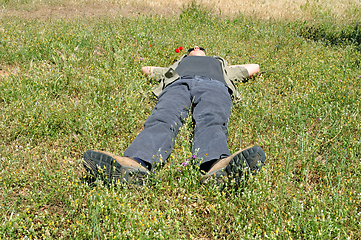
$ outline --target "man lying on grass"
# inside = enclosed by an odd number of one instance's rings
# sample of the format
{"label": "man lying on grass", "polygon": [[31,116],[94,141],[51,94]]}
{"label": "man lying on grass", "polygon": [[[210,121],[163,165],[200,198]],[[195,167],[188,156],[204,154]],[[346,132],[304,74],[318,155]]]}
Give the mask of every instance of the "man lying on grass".
{"label": "man lying on grass", "polygon": [[191,111],[195,125],[192,151],[197,157],[201,172],[204,180],[213,179],[219,183],[223,182],[223,178],[233,178],[238,182],[243,177],[245,172],[258,173],[265,161],[265,153],[260,146],[250,147],[239,151],[231,155],[227,146],[228,138],[227,124],[230,116],[232,104],[231,95],[239,99],[239,95],[233,82],[235,79],[244,80],[260,71],[259,65],[253,64],[227,66],[227,62],[223,58],[206,56],[205,49],[196,46],[188,50],[188,55],[183,56],[169,68],[147,66],[142,68],[142,73],[147,76],[158,77],[160,84],[154,91],[158,101],[151,114],[145,122],[144,128],[125,151],[123,157],[114,155],[108,152],[89,150],[84,154],[83,165],[90,174],[97,177],[100,169],[105,169],[105,174],[109,181],[113,182],[142,184],[144,179],[154,167],[167,160],[172,151],[178,131]]}

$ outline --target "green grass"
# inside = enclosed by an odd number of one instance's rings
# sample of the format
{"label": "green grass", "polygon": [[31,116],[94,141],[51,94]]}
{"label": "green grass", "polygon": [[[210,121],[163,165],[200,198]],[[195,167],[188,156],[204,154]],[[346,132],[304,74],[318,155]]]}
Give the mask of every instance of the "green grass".
{"label": "green grass", "polygon": [[[360,116],[361,76],[358,46],[349,41],[339,41],[333,44],[320,37],[317,42],[304,38],[305,22],[266,21],[240,15],[232,18],[220,18],[193,4],[178,17],[142,16],[135,18],[80,18],[43,21],[32,19],[2,17],[0,23],[0,65],[9,75],[0,77],[0,238],[18,239],[23,238],[114,239],[316,239],[359,239],[361,223],[361,137]],[[144,187],[126,186],[106,186],[100,180],[94,185],[88,183],[80,160],[87,149],[106,150],[121,155],[141,130],[156,101],[151,92],[157,83],[140,75],[140,68],[145,65],[168,66],[181,56],[173,51],[180,46],[186,48],[196,44],[206,47],[209,55],[219,55],[226,58],[231,64],[258,63],[265,72],[245,83],[236,83],[244,101],[234,103],[229,126],[229,147],[232,152],[252,144],[262,145],[267,155],[266,164],[260,173],[243,184],[241,188],[219,192],[215,186],[200,184],[198,169],[190,164],[183,167],[184,160],[191,158],[192,123],[190,117],[177,138],[175,148],[167,164],[156,171]],[[327,35],[332,36],[332,27],[327,27]]]}

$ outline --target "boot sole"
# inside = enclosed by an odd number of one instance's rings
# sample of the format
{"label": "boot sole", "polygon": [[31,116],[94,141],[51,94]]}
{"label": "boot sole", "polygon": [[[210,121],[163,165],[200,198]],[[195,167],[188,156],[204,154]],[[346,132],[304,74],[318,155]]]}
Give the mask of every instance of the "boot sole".
{"label": "boot sole", "polygon": [[258,171],[260,171],[265,162],[265,153],[261,147],[257,146],[253,146],[253,147],[246,149],[239,153],[234,156],[226,167],[216,170],[204,176],[206,179],[210,178],[215,179],[218,185],[223,185],[226,179],[234,179],[238,184],[249,174],[256,175]]}
{"label": "boot sole", "polygon": [[118,163],[115,158],[103,153],[95,151],[89,150],[84,153],[83,159],[83,165],[89,174],[96,178],[106,179],[108,181],[112,183],[126,183],[139,185],[143,185],[145,176],[149,175],[149,171],[136,167],[124,166]]}

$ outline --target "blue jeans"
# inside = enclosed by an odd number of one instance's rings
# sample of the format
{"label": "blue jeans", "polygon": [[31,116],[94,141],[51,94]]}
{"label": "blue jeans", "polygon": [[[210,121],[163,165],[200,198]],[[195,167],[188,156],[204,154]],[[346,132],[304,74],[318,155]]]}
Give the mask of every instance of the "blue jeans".
{"label": "blue jeans", "polygon": [[137,157],[148,163],[153,165],[165,161],[169,156],[173,148],[179,129],[183,124],[191,110],[195,125],[193,141],[192,151],[202,163],[226,157],[230,155],[228,147],[228,135],[227,126],[229,119],[232,105],[232,101],[227,86],[220,81],[198,76],[182,77],[166,87],[158,97],[158,101],[151,114],[144,123],[144,128],[125,151],[124,156],[131,157]]}

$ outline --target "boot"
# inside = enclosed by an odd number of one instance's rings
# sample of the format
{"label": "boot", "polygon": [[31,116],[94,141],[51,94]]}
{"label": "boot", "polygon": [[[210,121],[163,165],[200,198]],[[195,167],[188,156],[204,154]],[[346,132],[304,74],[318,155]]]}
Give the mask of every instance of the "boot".
{"label": "boot", "polygon": [[250,174],[256,175],[257,172],[261,169],[265,162],[265,153],[261,147],[257,146],[253,146],[239,151],[226,158],[220,159],[214,163],[210,169],[203,177],[203,182],[207,182],[211,179],[215,180],[218,185],[223,185],[226,179],[230,179],[231,178],[235,179],[236,183],[239,183],[245,175]]}
{"label": "boot", "polygon": [[89,150],[84,153],[83,159],[83,165],[87,171],[89,173],[93,176],[96,177],[100,176],[99,171],[101,170],[105,171],[103,173],[108,181],[114,183],[127,183],[132,184],[143,185],[143,181],[146,176],[150,174],[150,171],[146,168],[142,166],[139,162],[132,158],[116,156],[108,152],[100,151]]}

